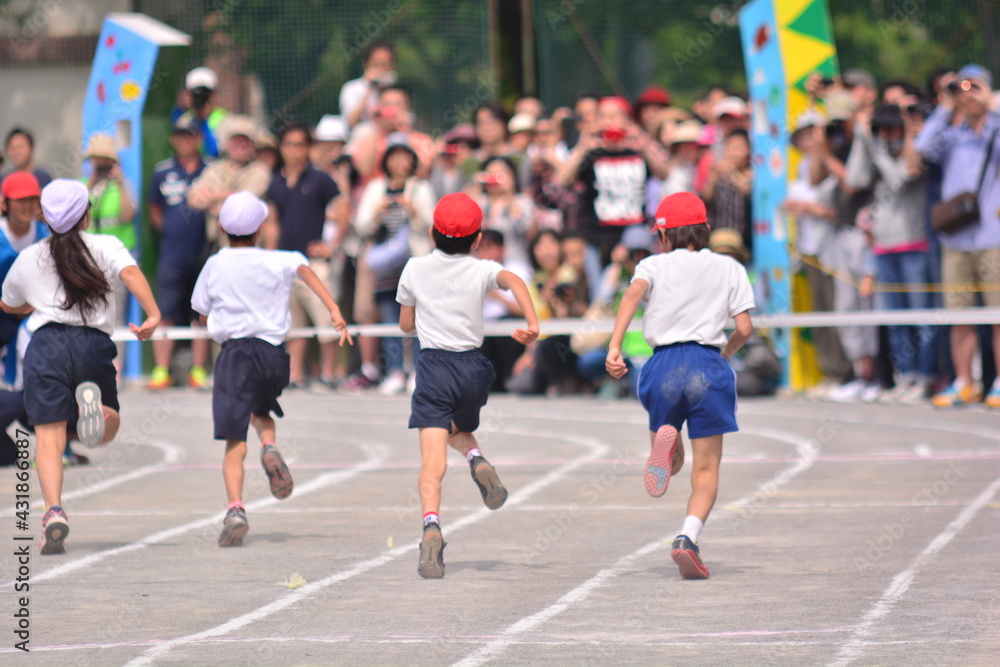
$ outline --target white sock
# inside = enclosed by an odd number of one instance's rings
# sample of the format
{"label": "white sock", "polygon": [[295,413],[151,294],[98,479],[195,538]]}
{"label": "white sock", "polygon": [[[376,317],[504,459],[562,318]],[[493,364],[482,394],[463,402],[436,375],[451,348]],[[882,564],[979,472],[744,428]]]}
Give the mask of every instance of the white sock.
{"label": "white sock", "polygon": [[371,380],[377,379],[380,375],[378,367],[376,364],[370,362],[366,362],[362,364],[361,372],[365,376]]}
{"label": "white sock", "polygon": [[700,532],[704,524],[700,519],[692,515],[690,515],[685,517],[680,534],[685,535],[691,539],[691,541],[697,543]]}
{"label": "white sock", "polygon": [[432,523],[440,525],[439,518],[438,514],[434,512],[429,512],[424,515],[423,520],[423,526],[426,527]]}
{"label": "white sock", "polygon": [[467,461],[471,463],[472,459],[476,457],[483,457],[481,450],[477,448],[471,448],[467,453]]}

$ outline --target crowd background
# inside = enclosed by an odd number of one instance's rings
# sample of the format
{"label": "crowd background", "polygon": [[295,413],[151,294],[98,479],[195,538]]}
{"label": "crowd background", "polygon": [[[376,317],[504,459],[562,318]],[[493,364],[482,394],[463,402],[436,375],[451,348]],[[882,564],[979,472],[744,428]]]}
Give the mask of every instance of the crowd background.
{"label": "crowd background", "polygon": [[[441,195],[462,190],[479,200],[487,220],[480,256],[498,259],[531,284],[542,316],[607,319],[641,258],[659,250],[646,230],[656,202],[675,191],[697,191],[709,205],[715,250],[752,262],[752,171],[748,124],[735,5],[557,1],[514,4],[399,2],[382,3],[200,3],[131,3],[148,13],[196,36],[191,65],[172,120],[171,149],[149,183],[124,183],[110,137],[94,136],[84,153],[99,229],[138,251],[139,242],[159,245],[158,296],[167,323],[186,324],[191,317],[186,297],[203,260],[220,244],[214,218],[226,193],[248,188],[272,204],[264,244],[304,252],[356,323],[396,322],[395,284],[406,258],[430,251],[427,232],[434,203]],[[942,248],[929,226],[930,205],[975,178],[997,116],[992,76],[987,68],[960,69],[966,61],[998,62],[993,4],[968,2],[947,10],[843,1],[831,7],[842,65],[862,64],[829,81],[816,74],[807,85],[824,110],[795,119],[793,142],[805,157],[784,209],[799,220],[796,269],[808,275],[815,308],[846,310],[944,305],[935,290],[879,290],[879,285],[922,285],[942,281]],[[977,380],[988,389],[995,374],[992,334],[924,327],[815,329],[825,382],[810,395],[837,400],[972,402]],[[499,375],[495,389],[535,393],[595,392],[604,397],[628,394],[637,372],[616,383],[603,374],[604,334],[545,337],[529,349],[495,338],[486,343]],[[329,340],[289,342],[293,384],[390,394],[406,391],[416,350],[397,339],[365,339],[354,358],[338,352]],[[774,391],[780,367],[763,336],[736,362],[743,394]],[[48,128],[27,126],[6,136],[4,169],[31,170],[41,185],[48,176],[31,153],[34,137]],[[930,140],[950,124],[956,133],[971,119],[978,145],[961,161]],[[174,346],[164,340],[155,349],[154,389],[184,380],[170,370]],[[211,352],[205,344],[194,344],[186,382],[196,387],[209,383]],[[307,292],[292,299],[295,325],[323,324]],[[510,295],[494,294],[486,307],[489,319],[519,317]],[[651,352],[637,335],[625,350],[636,370]],[[987,257],[971,278],[995,283],[998,263]],[[131,221],[145,214],[158,234],[137,239]],[[932,118],[940,124],[921,141],[921,130]],[[984,178],[988,188],[998,177],[994,168]]]}

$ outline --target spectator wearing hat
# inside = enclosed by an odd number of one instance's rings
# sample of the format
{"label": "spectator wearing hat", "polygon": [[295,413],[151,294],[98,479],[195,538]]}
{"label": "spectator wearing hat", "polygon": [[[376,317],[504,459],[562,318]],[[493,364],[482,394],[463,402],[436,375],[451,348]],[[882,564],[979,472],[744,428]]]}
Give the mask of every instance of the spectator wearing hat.
{"label": "spectator wearing hat", "polygon": [[536,123],[536,117],[526,113],[518,113],[513,116],[508,123],[508,136],[509,148],[512,153],[525,154],[528,148],[533,141]]}
{"label": "spectator wearing hat", "polygon": [[[283,166],[274,173],[266,194],[269,205],[269,216],[262,229],[265,247],[301,253],[309,259],[309,267],[324,286],[329,286],[332,248],[323,238],[325,225],[330,214],[330,205],[340,194],[337,186],[329,175],[315,168],[309,161],[312,139],[309,129],[301,123],[292,122],[282,128],[277,138]],[[329,316],[328,309],[321,298],[304,283],[297,282],[292,285],[290,301],[293,327],[325,326]],[[317,335],[320,347],[320,382],[331,387],[335,381],[337,336],[329,334]],[[296,338],[288,341],[291,386],[305,386],[305,364],[308,339]]]}
{"label": "spectator wearing hat", "polygon": [[654,85],[649,87],[639,95],[634,104],[634,120],[647,133],[652,136],[657,136],[657,132],[660,121],[660,112],[672,104],[672,99],[669,92],[663,87]]}
{"label": "spectator wearing hat", "polygon": [[35,176],[40,188],[44,188],[51,180],[50,173],[34,164],[34,140],[32,135],[28,130],[21,127],[14,127],[7,134],[4,146],[7,158],[11,161],[13,169],[5,173],[0,179],[1,182],[6,176],[15,171],[29,172]]}
{"label": "spectator wearing hat", "polygon": [[695,120],[687,120],[675,125],[669,133],[669,142],[667,146],[670,155],[667,178],[657,179],[659,187],[654,187],[655,180],[650,178],[650,186],[647,190],[647,210],[652,216],[659,202],[665,197],[678,192],[694,192],[699,156],[698,142],[703,130],[702,124]]}
{"label": "spectator wearing hat", "polygon": [[[432,249],[429,234],[433,219],[435,199],[430,184],[416,175],[418,156],[402,133],[389,136],[381,168],[383,175],[370,180],[362,195],[355,221],[355,232],[367,242],[363,255],[363,268],[359,269],[358,290],[355,301],[356,309],[360,303],[372,314],[369,303],[373,297],[378,321],[391,324],[399,321],[400,307],[395,298],[401,274],[409,258],[427,255]],[[374,349],[362,348],[362,377],[356,377],[349,388],[359,389],[375,380],[374,372],[385,371],[378,391],[384,395],[399,394],[407,388],[402,339],[383,338],[382,351],[385,358],[384,369],[374,368]]]}
{"label": "spectator wearing hat", "polygon": [[563,127],[554,117],[542,116],[537,120],[534,140],[528,148],[527,155],[531,174],[527,191],[533,199],[536,212],[536,222],[539,228],[553,229],[557,231],[563,231],[565,212],[571,208],[575,199],[575,193],[557,180],[558,170],[568,158],[569,152],[562,137]]}
{"label": "spectator wearing hat", "polygon": [[219,128],[219,137],[223,150],[223,157],[210,163],[188,189],[187,198],[190,208],[206,213],[206,240],[213,247],[224,247],[227,242],[226,236],[218,234],[218,215],[225,198],[237,191],[246,190],[259,197],[264,196],[272,180],[272,170],[257,158],[256,138],[260,130],[256,122],[246,115],[229,114]]}
{"label": "spectator wearing hat", "polygon": [[[1000,116],[991,110],[993,82],[992,74],[982,66],[970,64],[959,70],[955,79],[945,86],[942,102],[927,120],[915,143],[917,149],[929,162],[940,164],[942,169],[941,200],[948,201],[967,191],[977,195],[980,213],[979,220],[952,232],[939,234],[942,247],[942,280],[946,285],[1000,282],[1000,186],[997,176],[1000,159]],[[952,325],[950,335],[952,357],[956,378],[951,386],[932,399],[936,407],[954,407],[979,402],[983,389],[972,382],[972,363],[977,337],[972,325]],[[977,303],[977,291],[948,291],[944,295],[945,308],[974,307]],[[987,392],[986,405],[1000,409],[1000,378]],[[986,289],[980,293],[985,306],[1000,307],[1000,291]],[[992,325],[993,350],[1000,350],[1000,325]],[[994,354],[995,359],[1000,372],[1000,355]]]}
{"label": "spectator wearing hat", "polygon": [[742,98],[735,96],[726,96],[715,103],[711,110],[711,119],[707,125],[713,128],[712,133],[713,139],[712,150],[703,155],[699,163],[695,186],[699,192],[703,191],[708,180],[712,166],[723,157],[725,140],[733,133],[739,130],[748,130],[749,112],[746,102]]}
{"label": "spectator wearing hat", "polygon": [[[206,168],[206,163],[199,150],[200,131],[197,121],[181,117],[174,125],[169,141],[175,156],[156,164],[150,182],[147,201],[149,220],[160,237],[157,270],[157,302],[161,311],[162,323],[166,326],[188,326],[196,319],[191,308],[191,298],[206,246],[205,213],[190,207],[187,201],[187,190]],[[153,342],[155,364],[149,386],[152,390],[171,387],[170,362],[176,341],[160,339]],[[191,342],[193,361],[188,378],[189,386],[199,389],[206,387],[209,344],[208,339],[196,339]]]}
{"label": "spectator wearing hat", "polygon": [[214,105],[212,99],[218,84],[218,76],[215,71],[207,67],[198,67],[187,73],[185,80],[185,88],[190,107],[178,117],[197,124],[201,140],[200,149],[205,156],[219,157],[223,145],[220,141],[220,126],[228,114],[226,110]]}
{"label": "spectator wearing hat", "polygon": [[[926,179],[922,160],[914,145],[914,139],[922,121],[919,116],[902,112],[898,105],[884,105],[876,110],[869,120],[865,114],[859,117],[847,169],[847,184],[858,189],[874,187],[874,203],[871,209],[872,235],[878,283],[890,283],[889,289],[878,294],[881,309],[925,309],[933,306],[926,286],[931,280],[926,228],[927,204]],[[890,358],[895,369],[895,388],[882,399],[907,403],[922,402],[936,375],[937,362],[932,327],[889,326],[888,330]]]}
{"label": "spectator wearing hat", "polygon": [[276,170],[280,163],[280,153],[278,149],[277,138],[266,128],[259,128],[254,138],[254,142],[256,150],[256,160],[266,165],[272,172]]}
{"label": "spectator wearing hat", "polygon": [[389,135],[399,132],[405,135],[408,143],[418,156],[417,173],[423,179],[429,175],[431,164],[435,155],[434,141],[426,134],[412,130],[410,99],[408,91],[402,86],[394,84],[379,89],[378,101],[371,120],[354,126],[350,141],[344,150],[351,156],[360,177],[362,186],[367,184],[371,179],[382,175],[383,158],[386,148]]}
{"label": "spectator wearing hat", "polygon": [[395,70],[395,51],[390,43],[383,41],[373,41],[365,50],[363,60],[363,73],[361,77],[346,82],[341,89],[339,97],[340,115],[350,128],[374,118],[377,111],[379,94],[382,89],[396,83],[397,77]]}
{"label": "spectator wearing hat", "polygon": [[855,108],[863,112],[872,112],[879,98],[878,86],[874,77],[868,72],[862,69],[854,68],[845,71],[841,78],[843,87],[849,94],[852,99]]}
{"label": "spectator wearing hat", "polygon": [[[345,148],[350,137],[350,131],[345,120],[340,116],[327,114],[321,118],[313,133],[313,146],[310,157],[314,166],[329,175],[336,180],[338,160],[345,154]],[[350,188],[341,188],[342,192],[347,192]]]}

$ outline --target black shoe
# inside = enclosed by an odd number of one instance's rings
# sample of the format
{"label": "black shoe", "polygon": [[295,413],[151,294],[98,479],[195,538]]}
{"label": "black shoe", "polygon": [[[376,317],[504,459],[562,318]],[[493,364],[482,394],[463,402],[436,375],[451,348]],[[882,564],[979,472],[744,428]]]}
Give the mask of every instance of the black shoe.
{"label": "black shoe", "polygon": [[219,547],[243,546],[243,537],[248,533],[248,523],[246,517],[244,508],[237,506],[229,510],[224,520],[224,527],[218,541]]}
{"label": "black shoe", "polygon": [[673,541],[671,559],[678,565],[681,576],[685,579],[709,579],[709,571],[700,558],[699,547],[685,535],[680,535]]}
{"label": "black shoe", "polygon": [[508,492],[500,481],[493,466],[483,456],[475,456],[470,462],[470,469],[472,477],[479,489],[484,503],[491,510],[499,509],[505,502],[508,496]]}
{"label": "black shoe", "polygon": [[443,578],[445,568],[443,560],[443,551],[446,544],[443,540],[439,524],[431,522],[425,526],[419,552],[418,573],[422,578]]}

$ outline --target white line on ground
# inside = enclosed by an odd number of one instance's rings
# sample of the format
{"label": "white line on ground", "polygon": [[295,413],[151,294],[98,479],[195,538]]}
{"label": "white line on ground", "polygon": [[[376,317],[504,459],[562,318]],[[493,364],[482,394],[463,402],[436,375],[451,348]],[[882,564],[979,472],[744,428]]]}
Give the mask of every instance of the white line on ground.
{"label": "white line on ground", "polygon": [[[568,592],[550,606],[518,621],[504,629],[498,637],[457,663],[456,667],[476,667],[496,659],[523,634],[546,622],[575,604],[582,602],[596,589],[625,572],[638,560],[671,544],[668,537],[664,536],[619,559],[612,567],[603,569],[591,578]],[[772,487],[782,486],[816,462],[817,450],[810,441],[795,434],[768,428],[746,428],[745,431],[791,444],[795,447],[798,459],[770,480],[758,486],[754,493],[768,485]],[[748,494],[729,503],[737,507],[751,499],[754,494]]]}
{"label": "white line on ground", "polygon": [[951,542],[954,538],[1000,490],[1000,478],[997,478],[939,534],[926,547],[910,564],[907,568],[896,575],[880,598],[868,611],[860,621],[848,642],[842,646],[834,661],[829,664],[833,667],[842,667],[850,664],[860,657],[863,649],[876,624],[889,613],[898,601],[906,594],[920,570]]}
{"label": "white line on ground", "polygon": [[[37,583],[51,580],[93,565],[113,556],[139,550],[189,532],[210,526],[220,521],[225,514],[216,512],[210,516],[166,529],[142,539],[112,549],[96,552],[84,557],[69,561],[32,577],[32,582]],[[360,444],[359,446],[365,454],[365,460],[353,468],[334,471],[320,475],[300,485],[296,486],[293,499],[333,486],[353,478],[360,474],[378,469],[380,465],[387,457],[388,447],[384,445]],[[272,506],[281,501],[271,496],[246,504],[247,511],[252,511]],[[12,587],[15,582],[9,581],[0,588]]]}
{"label": "white line on ground", "polygon": [[[380,555],[357,563],[352,567],[332,574],[322,579],[285,594],[271,603],[203,631],[166,641],[153,647],[141,656],[127,663],[126,667],[138,667],[152,664],[160,657],[177,647],[194,643],[209,638],[222,636],[277,613],[310,597],[334,584],[347,580],[381,566],[407,554],[413,555],[418,543],[409,543],[384,552]],[[504,427],[504,434],[549,438],[582,445],[589,450],[570,462],[553,470],[510,495],[505,507],[520,505],[540,490],[556,483],[580,467],[609,453],[610,448],[598,440],[556,432],[547,432],[538,430],[520,431]],[[491,514],[491,510],[482,508],[448,525],[446,534],[450,535],[464,527],[477,523]]]}

